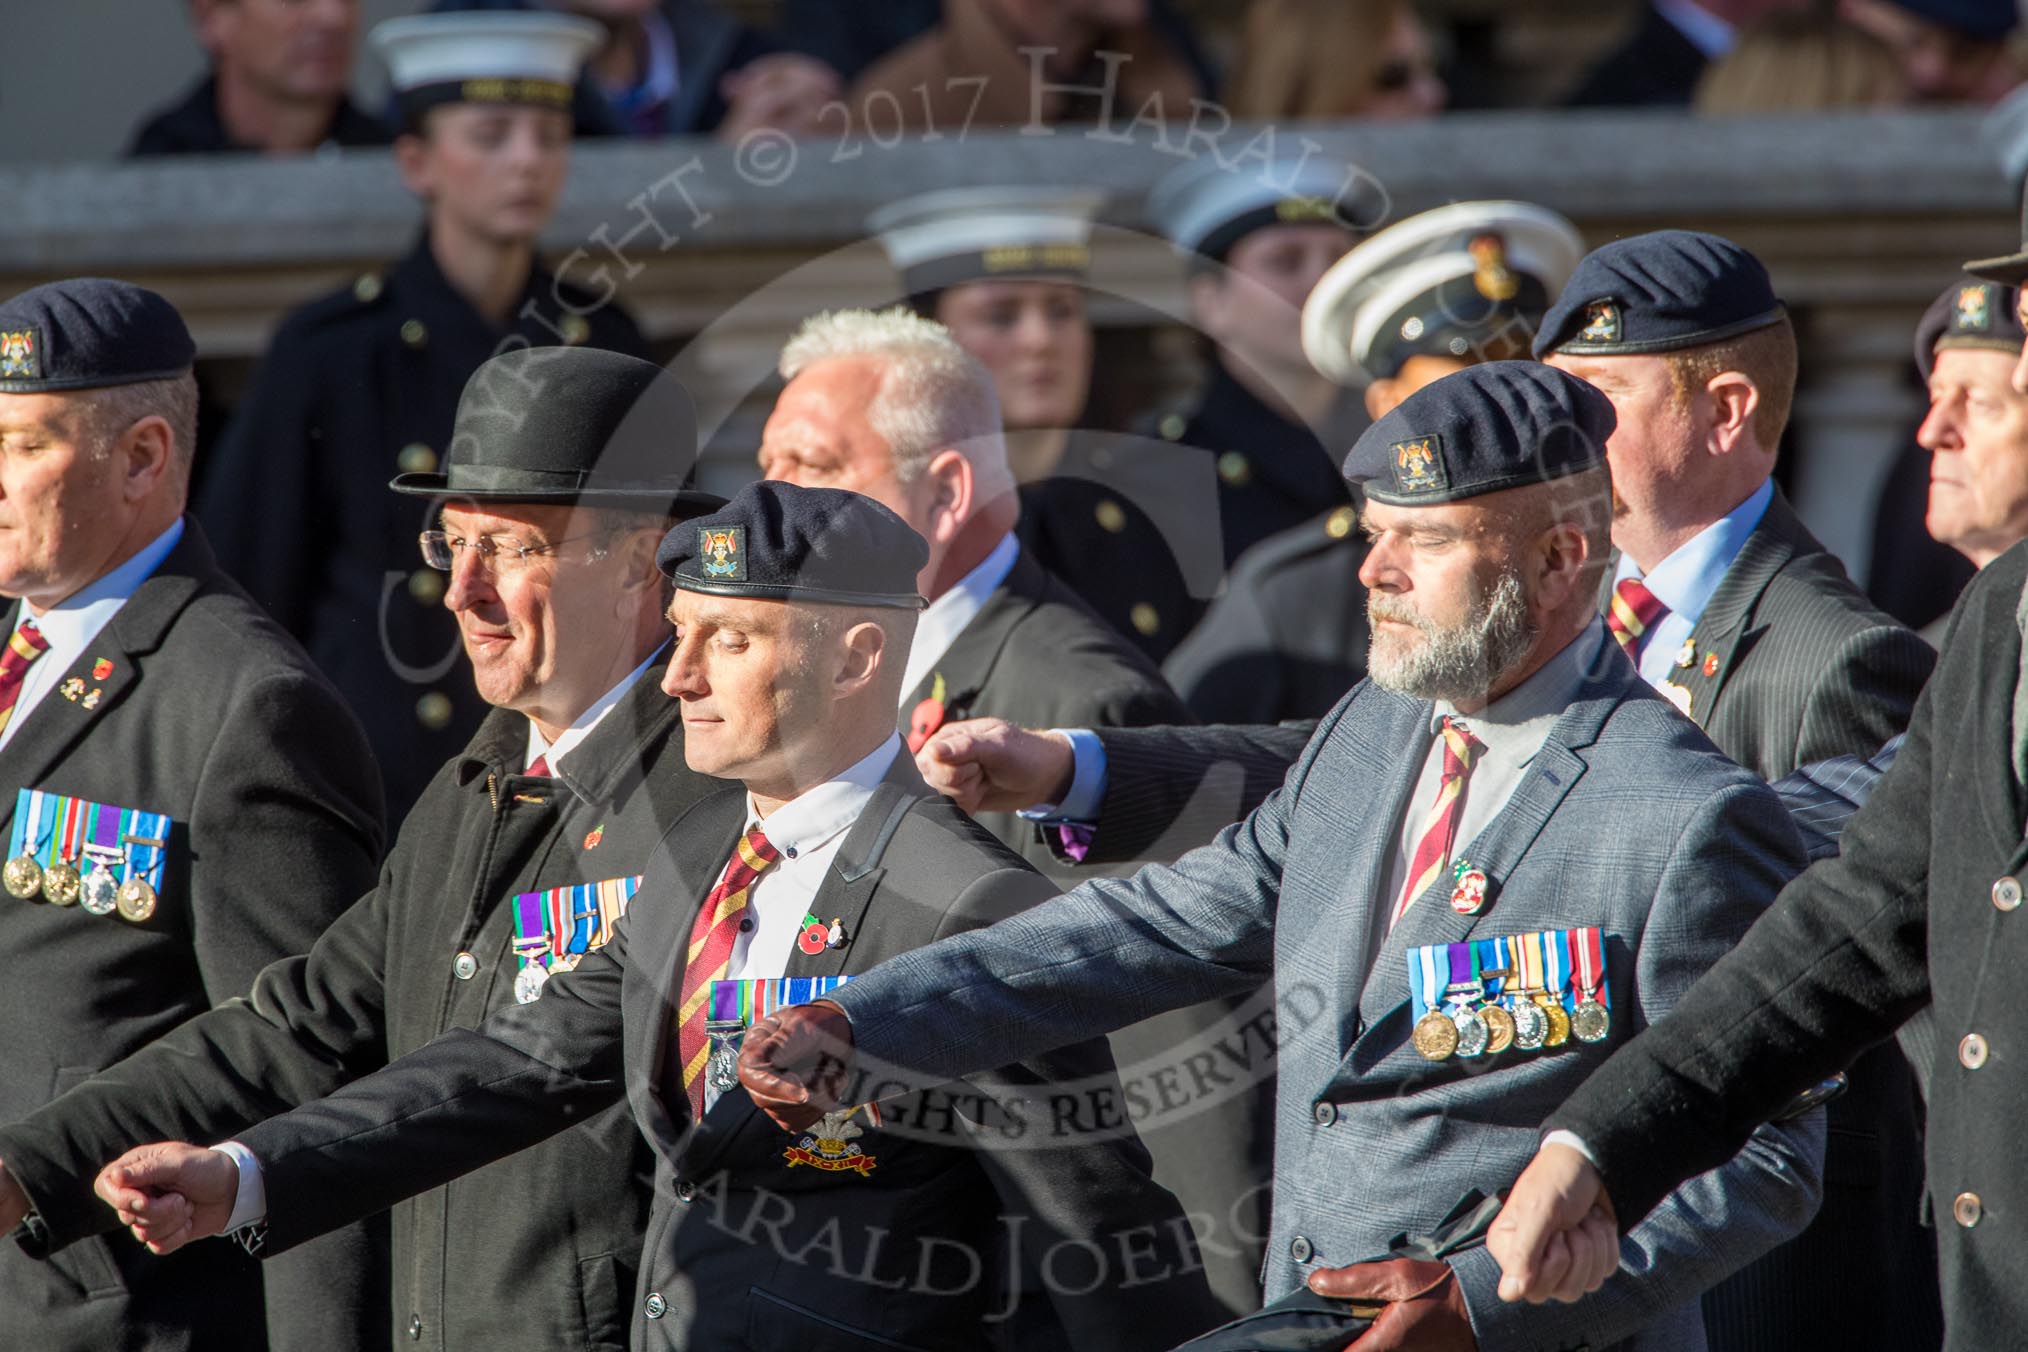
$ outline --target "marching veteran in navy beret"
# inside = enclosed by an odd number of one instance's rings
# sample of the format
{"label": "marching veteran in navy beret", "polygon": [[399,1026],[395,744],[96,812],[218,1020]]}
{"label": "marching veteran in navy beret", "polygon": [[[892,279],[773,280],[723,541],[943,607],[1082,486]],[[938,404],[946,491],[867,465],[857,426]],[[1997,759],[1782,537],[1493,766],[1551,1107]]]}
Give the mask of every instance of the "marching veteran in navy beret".
{"label": "marching veteran in navy beret", "polygon": [[[117,1220],[91,1191],[100,1167],[141,1141],[188,1135],[215,1140],[370,1072],[441,1033],[540,997],[546,981],[609,940],[657,843],[681,814],[720,785],[684,767],[679,711],[658,687],[668,636],[656,549],[672,523],[723,504],[689,487],[696,423],[689,393],[655,364],[596,349],[550,347],[514,351],[488,361],[469,381],[443,470],[398,476],[391,488],[433,518],[416,557],[442,574],[487,718],[465,749],[445,762],[401,825],[377,883],[353,879],[353,905],[301,956],[274,963],[253,980],[249,995],[193,1019],[30,1117],[0,1128],[0,1214],[26,1194],[42,1215],[57,1264],[106,1241]],[[397,1207],[392,1224],[392,1303],[383,1289],[366,1313],[379,1342],[431,1351],[479,1346],[498,1352],[621,1351],[654,1163],[628,1117],[608,1110],[535,1149]],[[332,1329],[306,1343],[339,1352],[351,1344]],[[299,1262],[288,1254],[266,1267],[272,1275]]]}
{"label": "marching veteran in navy beret", "polygon": [[[11,971],[0,997],[0,1121],[21,1117],[192,1016],[243,994],[269,961],[303,951],[372,880],[382,845],[380,780],[358,722],[293,641],[216,565],[202,530],[184,513],[198,418],[192,340],[179,313],[158,294],[117,280],[78,279],[34,288],[0,306],[0,633],[0,843],[6,847],[0,937]],[[32,1214],[14,1244],[0,1244],[0,1341],[33,1348],[265,1348],[260,1273],[226,1252],[162,1258],[99,1238],[40,1262],[48,1228]],[[283,1344],[352,1347],[379,1322],[366,1291],[377,1264],[357,1233],[268,1277],[274,1333]],[[0,1203],[0,1227],[14,1229],[23,1209]]]}
{"label": "marching veteran in navy beret", "polygon": [[1346,475],[1363,489],[1374,640],[1370,674],[1323,721],[1276,795],[1211,845],[1127,879],[1099,879],[1000,924],[902,957],[753,1030],[741,1052],[740,1079],[771,1117],[794,1129],[829,1111],[856,1068],[899,1066],[934,1080],[1075,1041],[1177,1005],[1247,990],[1271,977],[1291,1016],[1282,1022],[1267,1298],[1302,1290],[1392,1304],[1355,1348],[1702,1348],[1699,1291],[1801,1228],[1817,1206],[1822,1113],[1763,1128],[1735,1161],[1689,1183],[1625,1239],[1626,1268],[1576,1306],[1515,1307],[1497,1299],[1498,1271],[1486,1251],[1358,1266],[1400,1232],[1432,1232],[1462,1193],[1535,1152],[1540,1115],[1726,952],[1803,860],[1795,833],[1766,784],[1726,759],[1640,679],[1594,608],[1612,510],[1605,444],[1616,422],[1609,401],[1585,382],[1532,362],[1484,364],[1431,384],[1373,425],[1349,455]]}
{"label": "marching veteran in navy beret", "polygon": [[[1049,881],[920,780],[894,726],[906,655],[924,601],[916,587],[929,547],[894,511],[858,493],[760,481],[718,511],[673,528],[659,547],[676,637],[661,679],[691,773],[730,780],[679,818],[608,944],[548,981],[532,1005],[505,1005],[325,1098],[240,1132],[229,1153],[186,1146],[143,1147],[109,1170],[101,1190],[160,1248],[233,1225],[271,1254],[428,1187],[477,1185],[500,1166],[450,1181],[624,1102],[653,1168],[629,1346],[704,1352],[746,1347],[852,1352],[871,1347],[962,1348],[1003,1338],[1014,1348],[1165,1349],[1216,1320],[1181,1209],[1149,1176],[1147,1156],[1118,1112],[1121,1090],[1102,1040],[787,1133],[773,1127],[738,1089],[732,1064],[747,1021],[948,933],[977,927],[1054,895]],[[569,1175],[595,1162],[550,1154],[550,1167]],[[1105,1122],[1084,1104],[1116,1105]]]}
{"label": "marching veteran in navy beret", "polygon": [[464,673],[441,575],[417,560],[414,541],[426,511],[385,492],[392,473],[433,473],[443,468],[461,394],[474,370],[497,353],[528,346],[590,346],[646,358],[647,344],[631,316],[610,297],[551,274],[535,252],[563,191],[570,157],[572,84],[603,32],[594,22],[562,14],[453,13],[409,16],[384,22],[371,35],[388,66],[402,125],[392,151],[404,185],[424,203],[424,222],[408,255],[288,314],[201,479],[196,506],[227,567],[306,648],[367,724],[395,819],[405,814],[442,763],[462,748],[488,711]]}

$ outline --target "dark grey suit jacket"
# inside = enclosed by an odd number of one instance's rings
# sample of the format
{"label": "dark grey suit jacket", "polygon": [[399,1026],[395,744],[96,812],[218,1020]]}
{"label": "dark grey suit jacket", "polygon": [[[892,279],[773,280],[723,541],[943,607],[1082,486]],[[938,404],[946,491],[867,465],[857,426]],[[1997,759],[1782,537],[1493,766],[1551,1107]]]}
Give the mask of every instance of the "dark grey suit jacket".
{"label": "dark grey suit jacket", "polygon": [[[269,1210],[267,1254],[547,1137],[624,1095],[656,1161],[632,1346],[713,1352],[739,1348],[974,1348],[1015,1282],[1037,1289],[1048,1272],[1063,1289],[1052,1303],[1039,1345],[1157,1350],[1211,1325],[1218,1316],[1184,1250],[1181,1213],[1153,1182],[1132,1131],[1064,1136],[1064,1146],[1034,1147],[1063,1120],[1053,1100],[1064,1093],[1119,1095],[1102,1041],[892,1104],[885,1125],[860,1139],[877,1164],[864,1174],[793,1167],[784,1154],[798,1139],[775,1129],[738,1090],[723,1096],[694,1128],[685,1095],[670,1091],[671,1034],[686,936],[745,821],[745,794],[735,789],[703,801],[671,830],[616,938],[568,975],[553,978],[538,1003],[499,1010],[474,1030],[454,1031],[341,1091],[241,1134],[263,1166]],[[1055,890],[945,800],[928,791],[905,756],[848,835],[811,909],[840,919],[851,939],[842,949],[791,957],[790,976],[855,973],[885,958],[1024,909]],[[1065,1252],[1123,1253],[1131,1245],[1142,1285],[1072,1276]]]}
{"label": "dark grey suit jacket", "polygon": [[[0,895],[0,950],[12,958],[0,995],[0,1122],[19,1118],[193,1016],[244,994],[268,962],[303,951],[374,878],[382,840],[379,778],[359,723],[295,643],[216,565],[201,528],[187,518],[183,538],[63,676],[85,694],[73,700],[55,689],[26,716],[0,755],[0,845],[10,833],[21,787],[167,814],[172,822],[158,909],[144,924]],[[46,1235],[32,1227],[23,1250],[0,1244],[0,1341],[26,1348],[242,1349],[265,1345],[258,1309],[262,1274],[217,1246],[156,1258],[131,1241],[94,1237],[38,1262]],[[271,1275],[273,1331],[277,1346],[346,1348],[385,1339],[384,1254],[358,1234]],[[0,619],[11,633],[18,610],[6,607]]]}

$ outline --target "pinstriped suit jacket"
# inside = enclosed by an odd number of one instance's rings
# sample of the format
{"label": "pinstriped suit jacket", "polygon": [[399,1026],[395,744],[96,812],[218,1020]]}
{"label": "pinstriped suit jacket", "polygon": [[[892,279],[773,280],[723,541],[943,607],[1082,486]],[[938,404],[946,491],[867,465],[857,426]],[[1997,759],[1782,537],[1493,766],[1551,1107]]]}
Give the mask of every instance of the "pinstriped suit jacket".
{"label": "pinstriped suit jacket", "polygon": [[[1430,1228],[1468,1187],[1502,1187],[1535,1152],[1539,1122],[1615,1045],[1664,1012],[1741,934],[1802,859],[1794,829],[1766,785],[1732,763],[1655,695],[1610,644],[1503,809],[1461,852],[1487,871],[1498,890],[1479,916],[1458,915],[1435,886],[1373,953],[1368,922],[1421,757],[1431,707],[1363,682],[1324,721],[1284,783],[1258,810],[1173,866],[1091,882],[1022,916],[887,962],[840,993],[866,1063],[887,1062],[941,1078],[1089,1036],[1164,1009],[1246,989],[1272,975],[1281,1012],[1274,1210],[1266,1287],[1269,1300],[1295,1288],[1311,1267],[1342,1264],[1383,1249],[1395,1232]],[[1762,1130],[1734,1161],[1688,1184],[1628,1236],[1621,1275],[1576,1306],[1503,1306],[1496,1299],[1497,1268],[1483,1251],[1453,1259],[1485,1351],[1621,1346],[1681,1351],[1705,1346],[1697,1292],[1803,1227],[1817,1204],[1822,1114]],[[1411,1047],[1405,954],[1412,945],[1592,924],[1605,928],[1615,1026],[1607,1043],[1473,1061],[1424,1062]]]}

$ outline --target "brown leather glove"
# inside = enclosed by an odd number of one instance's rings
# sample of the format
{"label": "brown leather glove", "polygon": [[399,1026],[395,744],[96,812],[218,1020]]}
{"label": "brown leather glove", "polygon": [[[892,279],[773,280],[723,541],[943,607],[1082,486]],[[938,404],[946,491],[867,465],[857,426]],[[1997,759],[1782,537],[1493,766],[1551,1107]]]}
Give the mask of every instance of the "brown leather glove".
{"label": "brown leather glove", "polygon": [[851,1024],[841,1008],[829,1001],[821,1000],[785,1009],[755,1024],[743,1038],[738,1065],[739,1079],[758,1107],[784,1130],[801,1131],[840,1104],[855,1061]]}
{"label": "brown leather glove", "polygon": [[1454,1271],[1446,1262],[1399,1259],[1315,1271],[1309,1278],[1309,1289],[1323,1296],[1385,1305],[1371,1327],[1348,1346],[1347,1352],[1477,1352],[1477,1342]]}

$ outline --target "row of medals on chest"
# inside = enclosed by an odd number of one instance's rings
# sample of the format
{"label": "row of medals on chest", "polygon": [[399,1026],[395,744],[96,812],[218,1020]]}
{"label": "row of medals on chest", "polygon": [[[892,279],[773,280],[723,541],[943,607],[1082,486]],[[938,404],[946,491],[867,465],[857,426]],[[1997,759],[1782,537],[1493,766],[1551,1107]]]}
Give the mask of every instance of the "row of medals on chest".
{"label": "row of medals on chest", "polygon": [[72,856],[65,855],[45,869],[32,854],[23,854],[9,860],[0,871],[0,883],[11,896],[24,901],[42,900],[59,907],[79,905],[90,914],[104,916],[115,913],[137,924],[152,918],[157,906],[156,890],[145,878],[135,877],[121,883],[118,879],[117,856],[92,858],[93,869],[82,873]]}
{"label": "row of medals on chest", "polygon": [[1603,1042],[1610,1030],[1610,1012],[1593,991],[1582,993],[1573,1011],[1565,1011],[1560,994],[1539,987],[1488,995],[1488,982],[1513,978],[1512,968],[1481,972],[1479,980],[1446,986],[1439,1004],[1449,1008],[1432,1008],[1419,1019],[1412,1030],[1412,1043],[1423,1058],[1433,1061],[1496,1054],[1515,1046],[1529,1051],[1565,1045],[1573,1036],[1585,1043]]}

